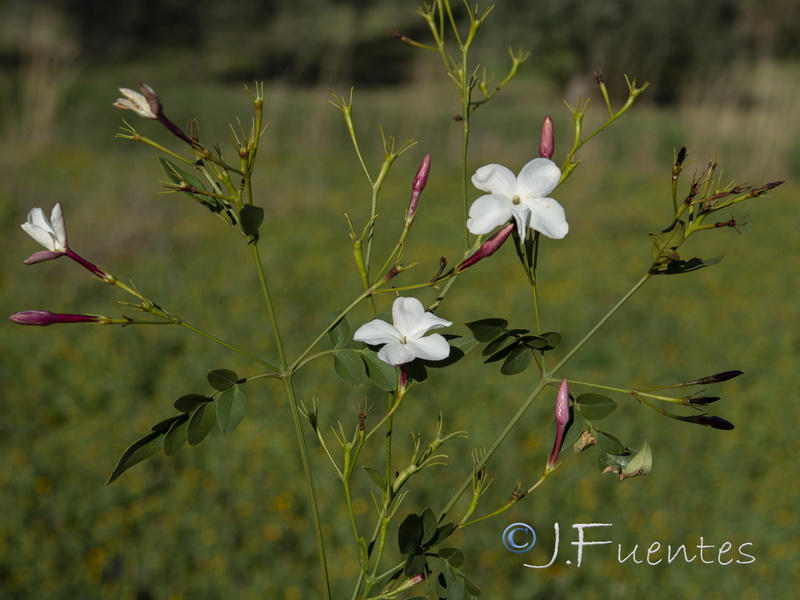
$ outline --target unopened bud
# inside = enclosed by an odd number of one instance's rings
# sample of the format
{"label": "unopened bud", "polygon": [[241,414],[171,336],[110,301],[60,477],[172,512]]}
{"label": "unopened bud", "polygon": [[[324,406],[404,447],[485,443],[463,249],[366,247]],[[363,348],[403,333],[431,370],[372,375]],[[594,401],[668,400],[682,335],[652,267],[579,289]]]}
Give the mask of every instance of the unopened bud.
{"label": "unopened bud", "polygon": [[554,151],[554,126],[551,118],[549,115],[545,117],[542,127],[539,149],[539,157],[548,159],[552,158]]}
{"label": "unopened bud", "polygon": [[734,425],[728,421],[720,417],[704,415],[686,418],[692,422],[721,430],[734,430]]}
{"label": "unopened bud", "polygon": [[691,396],[686,399],[689,405],[695,406],[700,405],[706,405],[720,400],[720,397],[710,396],[695,397]]}
{"label": "unopened bud", "polygon": [[547,465],[547,471],[552,470],[555,466],[563,441],[564,435],[569,418],[569,394],[568,383],[565,378],[561,383],[558,391],[555,409],[556,435],[553,447]]}
{"label": "unopened bud", "polygon": [[732,370],[719,373],[688,382],[683,383],[682,385],[704,385],[724,382],[737,377],[743,374],[743,372],[739,370]]}
{"label": "unopened bud", "polygon": [[406,221],[410,222],[413,218],[420,196],[426,185],[431,165],[431,157],[428,153],[424,158],[421,163],[412,184],[412,193],[407,214]]}
{"label": "unopened bud", "polygon": [[44,310],[19,312],[11,315],[9,319],[18,324],[36,326],[47,326],[59,323],[104,323],[109,322],[109,318],[95,315],[59,314]]}
{"label": "unopened bud", "polygon": [[483,243],[477,251],[466,259],[455,268],[456,272],[460,272],[481,260],[495,253],[503,244],[513,231],[516,225],[513,221],[505,226]]}

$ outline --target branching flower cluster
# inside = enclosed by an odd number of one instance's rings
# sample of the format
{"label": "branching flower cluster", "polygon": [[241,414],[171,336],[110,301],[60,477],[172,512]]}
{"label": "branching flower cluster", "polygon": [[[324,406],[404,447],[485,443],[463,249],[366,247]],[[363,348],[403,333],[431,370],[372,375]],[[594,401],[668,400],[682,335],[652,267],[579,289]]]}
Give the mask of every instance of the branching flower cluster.
{"label": "branching flower cluster", "polygon": [[[395,161],[414,144],[395,145],[394,137],[383,137],[383,161],[374,169],[362,153],[353,116],[353,100],[335,97],[332,103],[341,112],[368,189],[369,207],[362,219],[346,217],[361,288],[295,357],[287,352],[260,247],[265,224],[253,178],[263,127],[264,86],[248,95],[255,113],[250,128],[233,128],[235,160],[229,163],[218,146],[203,144],[194,126],[186,133],[165,116],[162,101],[151,87],[142,83],[139,92],[124,88],[114,106],[160,124],[183,145],[176,151],[126,125],[118,137],[147,145],[158,153],[171,190],[199,203],[239,236],[258,276],[266,323],[270,328],[275,355],[247,350],[188,323],[140,291],[75,253],[69,246],[61,204],[55,204],[48,218],[42,208],[33,208],[21,228],[44,248],[23,261],[29,265],[68,256],[97,278],[128,295],[127,308],[146,317],[59,314],[40,309],[15,313],[9,318],[17,324],[43,326],[55,324],[178,325],[254,362],[263,372],[245,377],[223,367],[209,370],[207,394],[186,394],[173,402],[174,414],[162,419],[125,450],[111,474],[109,484],[133,466],[163,450],[169,456],[203,441],[215,425],[227,435],[246,417],[245,386],[265,381],[283,391],[298,443],[317,543],[322,598],[331,598],[326,544],[303,427],[310,427],[341,485],[359,565],[352,598],[389,599],[407,593],[466,600],[480,596],[480,589],[463,571],[471,566],[460,550],[446,544],[452,534],[501,514],[533,492],[558,469],[564,447],[580,453],[597,446],[601,471],[626,479],[651,473],[654,452],[644,440],[634,449],[609,432],[604,424],[619,404],[607,394],[633,400],[670,419],[720,430],[733,429],[729,421],[703,411],[721,398],[705,394],[705,388],[743,375],[738,369],[673,384],[619,387],[563,375],[570,360],[652,276],[681,274],[715,264],[719,259],[683,258],[679,250],[693,233],[744,225],[738,217],[711,223],[709,216],[744,201],[764,196],[782,182],[748,186],[715,178],[716,162],[694,177],[682,201],[677,186],[688,156],[684,147],[676,152],[672,167],[672,208],[666,226],[651,235],[652,262],[642,265],[642,277],[574,347],[563,351],[560,331],[546,329],[538,302],[540,261],[563,246],[543,247],[542,237],[563,241],[569,232],[566,211],[551,195],[577,170],[579,149],[623,115],[646,88],[628,80],[627,102],[613,109],[601,74],[596,78],[609,118],[590,135],[582,131],[587,102],[568,105],[574,126],[574,141],[560,167],[552,160],[555,152],[555,128],[549,115],[531,136],[538,141],[538,156],[521,157],[519,174],[499,164],[468,168],[469,136],[473,114],[511,80],[528,55],[512,52],[509,73],[492,88],[484,69],[469,66],[472,42],[490,13],[468,8],[468,31],[459,30],[448,0],[437,0],[419,11],[434,40],[426,45],[395,31],[400,41],[438,54],[459,98],[463,131],[463,248],[442,250],[459,258],[451,265],[442,257],[434,276],[416,277],[415,266],[402,263],[407,235],[418,216],[433,159],[425,155],[411,184],[411,196],[402,222],[394,244],[382,261],[377,258],[378,207],[383,184]],[[489,448],[475,451],[462,483],[441,498],[441,506],[408,510],[414,497],[405,484],[432,468],[448,464],[440,447],[466,435],[462,432],[445,434],[441,412],[428,443],[415,433],[413,455],[400,470],[391,444],[403,403],[439,368],[463,368],[476,355],[506,376],[536,368],[536,383],[520,393],[517,408]],[[533,314],[509,319],[477,315],[460,334],[430,332],[459,326],[437,314],[461,276],[486,274],[486,259],[506,260],[495,255],[510,238],[533,297]],[[489,464],[535,400],[553,391],[555,435],[538,478],[523,474],[501,506],[485,506]],[[385,407],[359,405],[353,423],[330,426],[318,400],[299,399],[293,382],[309,363],[330,359],[334,374],[353,387],[372,385],[386,397]],[[367,474],[376,486],[377,519],[371,531],[358,522],[353,506],[354,480]],[[370,468],[360,455],[374,435],[385,436],[384,471]],[[353,331],[348,318],[356,307],[367,307],[372,317]],[[398,531],[396,544],[403,559],[387,566],[387,549],[394,544],[390,531]],[[379,311],[385,294],[393,299],[390,320]],[[434,289],[437,299],[426,307],[416,295]],[[457,501],[471,492],[469,505],[457,515]],[[551,420],[537,430],[545,437]],[[687,413],[667,411],[663,406],[675,406]]]}

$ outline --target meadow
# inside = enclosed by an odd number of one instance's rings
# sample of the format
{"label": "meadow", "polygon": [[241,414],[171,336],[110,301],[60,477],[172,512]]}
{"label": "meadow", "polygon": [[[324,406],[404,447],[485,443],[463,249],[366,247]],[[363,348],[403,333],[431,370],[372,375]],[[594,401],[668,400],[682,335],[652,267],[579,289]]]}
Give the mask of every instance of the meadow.
{"label": "meadow", "polygon": [[[690,239],[686,256],[725,256],[721,264],[694,273],[652,279],[568,366],[569,377],[624,387],[680,381],[738,368],[746,374],[721,386],[713,412],[736,424],[734,431],[719,431],[669,420],[622,396],[612,431],[633,446],[648,440],[656,460],[649,476],[622,481],[598,471],[595,453],[563,454],[562,465],[542,487],[497,520],[482,522],[459,542],[466,556],[465,570],[488,599],[625,598],[788,598],[800,579],[796,508],[800,493],[793,451],[800,410],[794,396],[798,381],[798,194],[800,117],[791,100],[800,89],[798,66],[770,64],[734,72],[703,94],[667,109],[645,101],[581,151],[582,165],[555,196],[565,206],[571,229],[565,241],[544,243],[541,299],[547,327],[561,332],[567,349],[638,279],[651,260],[648,235],[670,220],[670,166],[674,149],[685,144],[698,171],[718,152],[725,178],[756,184],[785,179],[788,183],[736,212],[747,225],[710,231]],[[314,599],[318,575],[295,442],[280,387],[270,381],[247,385],[248,413],[240,428],[169,457],[157,455],[103,486],[121,451],[156,421],[172,415],[176,397],[204,389],[206,372],[217,366],[254,374],[254,365],[172,327],[19,327],[7,321],[0,333],[0,378],[4,389],[0,427],[0,590],[4,598],[239,599]],[[37,248],[19,227],[30,207],[63,204],[72,247],[183,317],[247,348],[274,350],[245,247],[203,208],[176,194],[163,194],[160,164],[144,146],[112,138],[125,114],[111,107],[119,86],[152,83],[175,122],[198,117],[203,139],[227,142],[229,120],[250,115],[240,86],[189,82],[163,69],[152,78],[143,65],[82,72],[56,124],[55,143],[36,148],[11,131],[0,149],[1,305],[4,314],[33,309],[118,315],[120,294],[64,260],[25,267],[21,261]],[[294,352],[360,290],[343,215],[368,215],[370,192],[352,152],[340,114],[328,104],[330,89],[266,85],[265,115],[268,122],[256,188],[266,210],[261,247],[273,285],[281,325]],[[434,273],[440,255],[454,260],[461,251],[458,156],[460,132],[448,82],[423,79],[404,87],[356,89],[354,117],[372,168],[381,161],[379,126],[402,142],[413,138],[419,144],[398,160],[385,187],[379,226],[393,244],[420,158],[430,152],[434,165],[404,257],[417,271]],[[506,378],[474,352],[466,356],[470,368],[438,370],[403,407],[403,428],[430,434],[441,409],[447,431],[470,430],[446,449],[451,467],[425,473],[413,483],[407,509],[437,507],[470,470],[470,451],[489,444],[535,383],[534,372]],[[556,125],[556,161],[564,157],[570,135],[568,112],[551,84],[524,74],[495,101],[475,113],[470,167],[497,162],[516,170],[536,154],[541,118],[551,113]],[[458,324],[488,316],[527,315],[530,297],[510,245],[461,279],[441,313]],[[552,396],[544,394],[490,465],[488,505],[504,503],[519,477],[534,477],[549,453]],[[358,568],[338,483],[319,447],[310,442],[334,573],[334,597],[349,597]],[[322,422],[356,427],[356,403],[381,395],[344,385],[323,361],[308,368],[297,386],[302,399],[318,398]],[[637,549],[641,561],[654,541],[663,547],[713,545],[702,558],[652,564],[618,560]],[[542,540],[530,554],[513,555],[500,544],[503,528],[516,521],[533,523]],[[614,544],[586,549],[580,568],[574,564],[575,523],[613,523],[594,537]],[[358,485],[357,516],[366,523],[374,514],[367,474]],[[526,569],[550,561],[554,523],[560,523],[562,555],[550,569]],[[604,107],[595,91],[588,119],[599,124]],[[166,141],[154,123],[136,123],[139,130]],[[411,452],[410,438],[397,437],[398,454]],[[742,543],[756,561],[736,564]],[[608,74],[609,85],[618,92],[622,76]],[[727,541],[734,550],[717,554]]]}

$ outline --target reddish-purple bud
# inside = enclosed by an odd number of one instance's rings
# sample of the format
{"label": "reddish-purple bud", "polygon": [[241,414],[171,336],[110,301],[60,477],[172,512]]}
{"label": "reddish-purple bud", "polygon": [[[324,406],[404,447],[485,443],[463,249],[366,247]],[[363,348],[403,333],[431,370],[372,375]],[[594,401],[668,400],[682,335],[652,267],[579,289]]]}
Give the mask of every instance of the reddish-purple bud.
{"label": "reddish-purple bud", "polygon": [[33,254],[29,257],[23,261],[24,264],[29,265],[38,263],[59,258],[65,254],[64,252],[52,251],[47,250],[43,251],[40,251]]}
{"label": "reddish-purple bud", "polygon": [[555,409],[556,435],[554,445],[549,458],[547,466],[547,470],[552,470],[555,466],[558,456],[560,452],[566,427],[569,421],[569,394],[568,383],[566,379],[563,379],[559,387]]}
{"label": "reddish-purple bud", "polygon": [[539,157],[544,158],[551,159],[554,153],[554,126],[551,118],[549,115],[545,117],[542,127],[539,149]]}
{"label": "reddish-purple bud", "polygon": [[106,317],[91,315],[65,314],[59,314],[44,310],[28,311],[15,313],[8,318],[18,324],[24,325],[41,326],[47,326],[59,323],[99,323],[105,321]]}
{"label": "reddish-purple bud", "polygon": [[492,255],[500,248],[516,227],[516,223],[512,222],[505,226],[483,243],[477,251],[466,259],[456,267],[456,271],[459,272],[473,265],[484,258]]}
{"label": "reddish-purple bud", "polygon": [[420,196],[426,185],[431,165],[431,157],[428,153],[424,158],[421,163],[412,184],[412,193],[407,214],[406,221],[412,221]]}

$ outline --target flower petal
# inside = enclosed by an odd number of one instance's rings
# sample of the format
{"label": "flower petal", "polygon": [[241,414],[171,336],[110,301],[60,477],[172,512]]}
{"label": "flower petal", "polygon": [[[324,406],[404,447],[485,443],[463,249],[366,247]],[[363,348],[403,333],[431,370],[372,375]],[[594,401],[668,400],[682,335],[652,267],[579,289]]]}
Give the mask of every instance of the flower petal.
{"label": "flower petal", "polygon": [[432,361],[442,360],[448,357],[450,353],[450,347],[446,339],[441,334],[432,334],[426,337],[415,340],[406,344],[414,356],[427,360],[434,360]]}
{"label": "flower petal", "polygon": [[531,212],[529,206],[523,203],[518,204],[511,204],[511,212],[515,222],[520,240],[526,240],[527,231],[531,220]]}
{"label": "flower petal", "polygon": [[467,224],[468,230],[472,233],[478,235],[488,233],[498,226],[502,225],[512,216],[511,203],[510,198],[499,195],[484,195],[475,200],[470,208]]}
{"label": "flower petal", "polygon": [[56,204],[51,212],[50,223],[53,231],[60,246],[57,250],[62,251],[66,251],[67,245],[67,236],[63,214],[60,203],[56,203]]}
{"label": "flower petal", "polygon": [[517,178],[517,192],[522,199],[548,196],[556,187],[560,181],[561,173],[560,169],[553,161],[543,158],[536,158],[525,165],[520,172]]}
{"label": "flower petal", "polygon": [[57,251],[56,245],[55,236],[52,232],[52,228],[41,208],[34,208],[28,213],[27,222],[22,224],[23,230],[27,233],[37,242],[46,248],[51,251]]}
{"label": "flower petal", "polygon": [[383,361],[393,366],[397,366],[403,364],[413,361],[416,357],[413,350],[414,346],[409,344],[395,343],[391,343],[384,346],[378,353],[378,358]]}
{"label": "flower petal", "polygon": [[361,326],[355,333],[353,337],[354,340],[364,342],[370,345],[397,343],[401,340],[401,334],[395,327],[379,319],[376,319]]}
{"label": "flower petal", "polygon": [[568,232],[569,228],[565,215],[564,209],[558,202],[551,198],[535,198],[523,200],[523,204],[527,206],[531,209],[529,226],[535,230],[553,239],[561,239],[565,237]]}
{"label": "flower petal", "polygon": [[412,333],[416,328],[418,323],[422,318],[425,313],[425,309],[420,301],[412,297],[398,297],[394,302],[392,308],[392,315],[394,326],[399,332],[401,336],[408,337],[412,337]]}
{"label": "flower petal", "polygon": [[489,194],[505,196],[509,199],[513,198],[516,194],[517,184],[517,179],[509,169],[499,164],[491,164],[479,168],[471,178],[472,183],[476,188]]}
{"label": "flower petal", "polygon": [[416,324],[404,333],[410,341],[416,340],[422,338],[423,335],[432,329],[442,328],[451,326],[452,322],[446,320],[436,316],[429,312],[425,312],[419,319]]}

